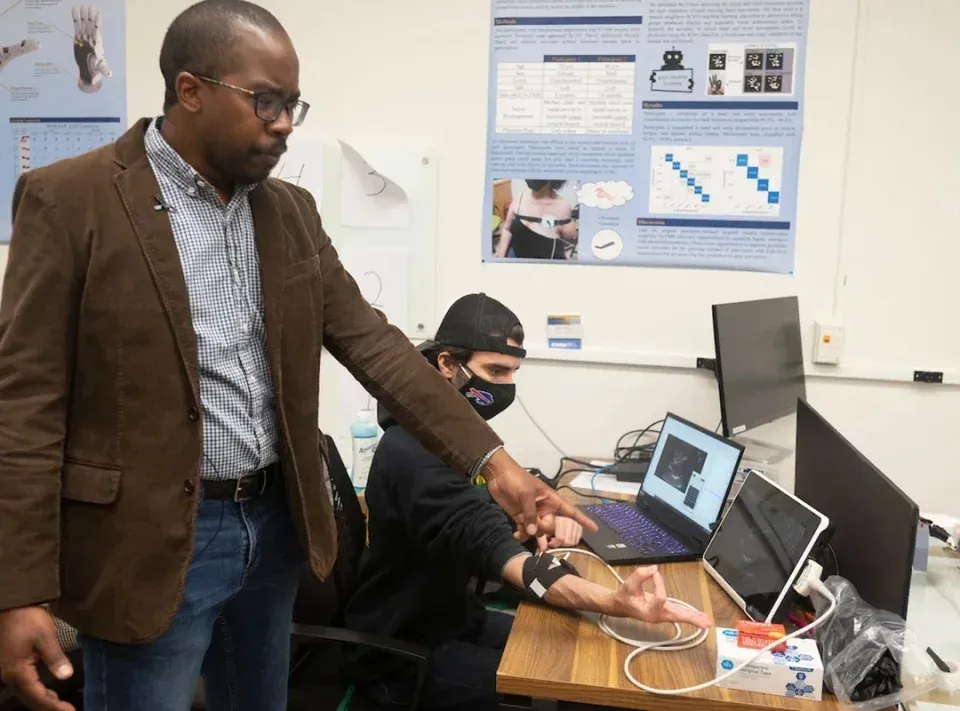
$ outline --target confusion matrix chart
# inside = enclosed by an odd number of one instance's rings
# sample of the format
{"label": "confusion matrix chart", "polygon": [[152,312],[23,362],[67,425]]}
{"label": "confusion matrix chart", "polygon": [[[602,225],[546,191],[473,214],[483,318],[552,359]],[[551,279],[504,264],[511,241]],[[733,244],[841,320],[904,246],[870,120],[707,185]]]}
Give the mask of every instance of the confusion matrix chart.
{"label": "confusion matrix chart", "polygon": [[649,207],[649,213],[671,215],[748,216],[776,217],[780,215],[783,162],[783,149],[779,147],[751,147],[655,146],[652,148]]}

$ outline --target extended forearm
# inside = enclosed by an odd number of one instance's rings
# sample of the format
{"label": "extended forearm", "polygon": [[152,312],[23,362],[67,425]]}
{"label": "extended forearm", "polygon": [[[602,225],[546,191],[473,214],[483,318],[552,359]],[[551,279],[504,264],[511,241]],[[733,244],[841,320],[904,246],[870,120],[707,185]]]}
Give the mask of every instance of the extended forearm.
{"label": "extended forearm", "polygon": [[356,283],[343,267],[329,238],[320,225],[318,215],[316,224],[322,280],[323,341],[328,350],[360,383],[384,405],[393,417],[432,452],[461,474],[468,474],[473,466],[502,441],[463,398],[416,349],[402,332],[384,321],[381,314],[367,304]]}
{"label": "extended forearm", "polygon": [[[601,585],[575,575],[565,575],[554,583],[547,591],[543,599],[546,603],[560,608],[612,615],[616,614],[614,603],[615,597],[614,591]],[[524,590],[523,571],[524,562],[531,557],[528,553],[516,556],[508,562],[503,571],[503,579],[518,590]]]}

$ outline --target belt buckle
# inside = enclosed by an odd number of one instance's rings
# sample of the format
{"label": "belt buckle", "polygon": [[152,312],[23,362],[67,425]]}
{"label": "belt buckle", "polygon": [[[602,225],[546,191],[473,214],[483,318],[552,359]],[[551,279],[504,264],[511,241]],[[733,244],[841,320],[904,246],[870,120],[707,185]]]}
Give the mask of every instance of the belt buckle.
{"label": "belt buckle", "polygon": [[[234,503],[242,503],[263,494],[266,487],[266,476],[264,470],[259,470],[256,474],[238,479],[233,498]],[[253,478],[259,479],[259,490],[254,493],[246,494],[245,492],[247,488],[245,485]]]}

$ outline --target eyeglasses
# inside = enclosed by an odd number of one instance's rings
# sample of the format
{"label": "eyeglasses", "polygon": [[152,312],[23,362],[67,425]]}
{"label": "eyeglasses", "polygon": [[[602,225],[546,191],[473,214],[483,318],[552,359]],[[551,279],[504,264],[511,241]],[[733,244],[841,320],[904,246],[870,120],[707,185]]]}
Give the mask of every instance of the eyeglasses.
{"label": "eyeglasses", "polygon": [[194,75],[202,81],[231,89],[245,94],[253,98],[255,115],[262,120],[268,123],[276,121],[285,110],[294,126],[300,126],[303,122],[309,109],[309,104],[303,101],[295,99],[286,99],[278,93],[270,91],[262,92],[257,92],[238,86],[200,75]]}

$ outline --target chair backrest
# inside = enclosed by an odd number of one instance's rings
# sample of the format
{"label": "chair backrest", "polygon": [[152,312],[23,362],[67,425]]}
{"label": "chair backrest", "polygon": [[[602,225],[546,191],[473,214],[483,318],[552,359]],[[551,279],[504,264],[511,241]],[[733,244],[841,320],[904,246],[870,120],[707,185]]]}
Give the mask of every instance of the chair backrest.
{"label": "chair backrest", "polygon": [[367,531],[365,518],[347,469],[332,438],[325,435],[325,446],[328,463],[329,482],[338,537],[338,556],[330,576],[323,582],[309,571],[302,578],[294,610],[294,621],[302,624],[341,625],[346,604],[356,591],[361,557],[366,546]]}

